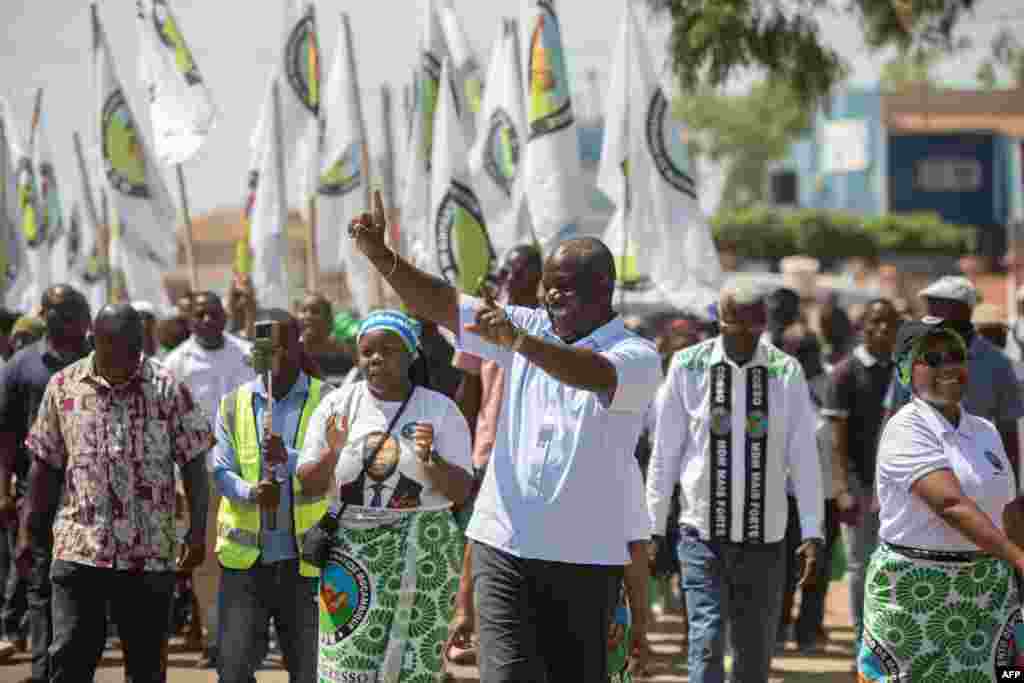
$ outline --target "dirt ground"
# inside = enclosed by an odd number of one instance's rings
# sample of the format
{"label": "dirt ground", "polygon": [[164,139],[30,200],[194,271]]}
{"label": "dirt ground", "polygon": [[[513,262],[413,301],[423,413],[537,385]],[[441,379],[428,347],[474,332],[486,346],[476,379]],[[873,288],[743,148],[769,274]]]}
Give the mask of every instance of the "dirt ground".
{"label": "dirt ground", "polygon": [[[791,645],[774,659],[771,683],[852,683],[855,679],[850,670],[852,659],[852,629],[850,625],[846,582],[832,584],[827,603],[826,624],[829,641],[823,652],[810,655],[798,655]],[[652,630],[651,637],[654,654],[650,676],[641,680],[662,683],[680,683],[688,681],[685,663],[685,637],[681,630],[681,618],[667,615],[659,619]],[[213,683],[217,680],[214,671],[195,669],[199,654],[195,652],[182,652],[180,639],[171,643],[168,683]],[[95,677],[95,683],[124,683],[122,652],[115,645],[107,650]],[[18,683],[29,675],[28,654],[19,654],[0,666],[0,683]],[[281,669],[279,658],[271,657],[264,668],[257,673],[258,683],[287,683],[287,673]],[[479,680],[474,667],[453,667],[452,672],[458,683],[475,683]]]}

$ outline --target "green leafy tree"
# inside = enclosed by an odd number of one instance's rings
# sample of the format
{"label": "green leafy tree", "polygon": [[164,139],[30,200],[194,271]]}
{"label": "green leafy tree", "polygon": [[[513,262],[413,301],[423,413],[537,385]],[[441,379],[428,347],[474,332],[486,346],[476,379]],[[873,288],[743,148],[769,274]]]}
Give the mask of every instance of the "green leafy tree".
{"label": "green leafy tree", "polygon": [[933,70],[943,58],[943,54],[938,51],[919,47],[914,49],[903,51],[897,56],[883,65],[880,76],[880,82],[885,90],[891,92],[899,92],[911,88],[924,88],[933,89],[937,88]]}
{"label": "green leafy tree", "polygon": [[694,94],[679,98],[676,103],[679,113],[694,132],[695,151],[705,154],[713,161],[724,164],[726,171],[722,200],[723,208],[746,207],[766,200],[766,181],[771,164],[786,157],[792,144],[810,127],[810,115],[800,99],[787,84],[772,81],[755,85],[745,95],[726,95],[705,87]]}
{"label": "green leafy tree", "polygon": [[810,103],[826,96],[848,71],[848,66],[822,35],[818,17],[823,13],[852,15],[858,19],[868,46],[875,49],[895,45],[906,51],[917,44],[940,50],[953,47],[953,30],[960,15],[974,7],[974,0],[647,0],[649,7],[669,13],[672,23],[671,50],[673,68],[686,90],[694,91],[699,85],[722,86],[736,69],[752,68],[762,70],[775,79],[789,83],[797,99]]}
{"label": "green leafy tree", "polygon": [[1001,79],[1008,77],[1015,87],[1024,87],[1024,47],[1009,28],[1003,28],[992,40],[990,57],[980,65],[976,77],[985,89],[993,90],[998,86]]}

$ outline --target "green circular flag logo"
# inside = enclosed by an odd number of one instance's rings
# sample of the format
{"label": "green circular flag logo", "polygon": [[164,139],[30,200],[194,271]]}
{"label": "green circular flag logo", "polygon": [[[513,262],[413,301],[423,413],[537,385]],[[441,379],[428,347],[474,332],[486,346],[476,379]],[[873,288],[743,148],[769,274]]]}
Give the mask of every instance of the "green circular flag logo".
{"label": "green circular flag logo", "polygon": [[528,99],[527,103],[530,139],[556,132],[571,125],[574,121],[569,88],[568,74],[564,58],[560,25],[550,0],[536,0],[536,7],[540,10],[535,17],[528,48]]}
{"label": "green circular flag logo", "polygon": [[361,161],[361,146],[357,143],[352,143],[346,148],[338,159],[321,178],[319,188],[320,194],[330,196],[341,196],[346,195],[361,185],[362,178]]}
{"label": "green circular flag logo", "polygon": [[331,645],[339,643],[350,636],[365,620],[371,603],[372,589],[369,574],[354,558],[335,549],[331,554],[322,573],[319,595],[321,639],[326,639]]}
{"label": "green circular flag logo", "polygon": [[102,155],[105,172],[111,187],[124,194],[139,198],[149,198],[150,192],[147,183],[143,142],[122,91],[118,89],[107,98],[102,110]]}
{"label": "green circular flag logo", "polygon": [[479,280],[490,273],[495,258],[495,254],[482,215],[478,200],[469,188],[453,180],[451,186],[439,208],[435,223],[439,270],[446,280],[463,292],[474,292]]}
{"label": "green circular flag logo", "polygon": [[519,168],[521,149],[519,135],[508,113],[500,109],[492,114],[487,133],[484,162],[485,171],[506,197],[511,198],[514,184]]}
{"label": "green circular flag logo", "polygon": [[320,56],[314,16],[310,11],[295,26],[286,44],[285,56],[286,74],[289,83],[298,98],[309,111],[315,115],[319,114],[320,94]]}
{"label": "green circular flag logo", "polygon": [[658,88],[653,97],[648,112],[646,137],[656,168],[663,179],[680,192],[696,199],[696,189],[692,174],[688,146],[687,130],[682,121],[673,116],[670,103],[665,97],[662,89]]}

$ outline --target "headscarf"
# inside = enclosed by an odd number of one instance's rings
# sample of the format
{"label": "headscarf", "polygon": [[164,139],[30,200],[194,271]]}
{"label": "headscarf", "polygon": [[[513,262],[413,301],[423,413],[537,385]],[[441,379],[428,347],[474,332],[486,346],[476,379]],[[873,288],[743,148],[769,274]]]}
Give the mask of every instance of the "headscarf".
{"label": "headscarf", "polygon": [[396,310],[379,310],[373,312],[366,317],[360,325],[356,339],[357,343],[367,333],[377,330],[387,330],[399,336],[407,350],[413,358],[417,357],[421,327],[417,321]]}
{"label": "headscarf", "polygon": [[357,339],[359,333],[360,321],[350,313],[342,311],[335,315],[332,324],[332,334],[337,341],[344,343],[354,343]]}
{"label": "headscarf", "polygon": [[898,332],[896,345],[895,358],[898,379],[904,386],[911,388],[911,377],[913,364],[922,352],[925,340],[934,336],[946,336],[954,340],[966,356],[967,352],[967,345],[962,337],[954,327],[953,322],[935,317],[927,316],[919,320],[913,320],[903,323]]}

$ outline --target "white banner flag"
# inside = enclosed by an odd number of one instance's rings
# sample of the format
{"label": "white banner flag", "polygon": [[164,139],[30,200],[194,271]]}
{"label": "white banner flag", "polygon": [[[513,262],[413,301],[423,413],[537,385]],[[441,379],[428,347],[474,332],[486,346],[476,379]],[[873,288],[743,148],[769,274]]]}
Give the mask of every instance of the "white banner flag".
{"label": "white banner flag", "polygon": [[[316,190],[320,161],[319,156],[321,89],[321,60],[314,4],[306,0],[287,0],[280,56],[270,77],[280,83],[282,149],[286,178],[296,179],[289,186],[303,200],[308,199]],[[259,154],[265,143],[268,121],[265,112],[251,139],[252,150]]]}
{"label": "white banner flag", "polygon": [[476,294],[481,278],[489,274],[495,257],[479,202],[470,184],[467,160],[467,149],[460,120],[450,58],[443,63],[435,130],[435,143],[433,149],[431,186],[433,193],[432,204],[433,228],[430,241],[432,261],[428,270],[441,275],[462,292]]}
{"label": "white banner flag", "polygon": [[473,179],[496,251],[499,256],[512,247],[532,241],[532,234],[523,191],[522,160],[527,135],[518,43],[518,23],[507,19],[496,42],[488,74],[488,87],[484,95],[480,133],[470,153],[469,163]]}
{"label": "white banner flag", "polygon": [[25,248],[19,224],[20,215],[16,177],[15,156],[12,149],[10,133],[11,127],[8,108],[5,102],[0,107],[0,301],[5,307],[13,309],[20,305],[23,291],[30,281],[30,273],[27,269]]}
{"label": "white banner flag", "polygon": [[629,301],[652,303],[660,301],[678,308],[706,314],[708,306],[716,301],[721,279],[721,270],[708,225],[699,207],[688,145],[688,127],[672,111],[671,103],[655,74],[648,44],[629,2],[613,60],[609,90],[606,98],[605,135],[597,186],[619,207],[604,238],[616,256],[620,291],[627,292]]}
{"label": "white banner flag", "polygon": [[[175,266],[177,257],[176,212],[170,195],[114,67],[113,57],[99,18],[97,5],[92,4],[94,42],[93,49],[96,92],[99,96],[96,122],[103,180],[110,202],[109,209],[119,228],[120,248],[133,251],[144,266],[139,268],[140,276],[147,271],[154,282],[160,282],[163,274]],[[137,282],[137,287],[151,287]]]}
{"label": "white banner flag", "polygon": [[182,164],[195,156],[203,145],[215,124],[217,113],[210,93],[168,0],[137,0],[137,20],[140,44],[140,74],[148,92],[156,156],[162,164],[173,165]]}
{"label": "white banner flag", "polygon": [[433,148],[435,114],[438,104],[440,72],[447,50],[433,0],[426,0],[425,13],[421,23],[423,30],[420,46],[420,61],[417,68],[412,131],[407,157],[404,194],[402,203],[401,224],[402,253],[415,264],[422,267],[428,267],[431,260],[429,234],[434,221],[430,215],[431,199],[430,179]]}
{"label": "white banner flag", "polygon": [[260,305],[265,308],[290,309],[289,292],[288,263],[289,246],[287,230],[288,216],[287,186],[285,176],[284,136],[282,114],[283,87],[275,80],[271,83],[269,104],[264,109],[266,122],[263,152],[253,198],[249,237],[249,244],[252,255],[252,282]]}
{"label": "white banner flag", "polygon": [[367,209],[368,170],[365,166],[369,156],[354,56],[350,21],[347,14],[342,14],[337,52],[331,72],[325,98],[326,132],[324,140],[324,159],[319,186],[319,205],[320,225],[326,228],[319,231],[318,240],[321,271],[327,272],[344,271],[354,307],[364,315],[375,305],[375,279],[369,262],[356,248],[354,242],[347,237],[346,229],[349,221]]}
{"label": "white banner flag", "polygon": [[466,139],[471,142],[475,140],[477,134],[478,120],[482,105],[483,87],[481,68],[478,60],[451,0],[440,0],[439,16],[453,63],[453,70],[459,101],[460,117],[465,127]]}
{"label": "white banner flag", "polygon": [[576,236],[584,199],[577,130],[563,45],[562,28],[555,9],[555,0],[525,0],[522,29],[523,65],[528,130],[524,164],[525,190],[536,236],[545,252],[562,240]]}

